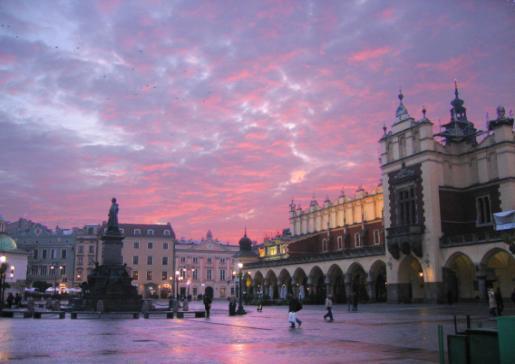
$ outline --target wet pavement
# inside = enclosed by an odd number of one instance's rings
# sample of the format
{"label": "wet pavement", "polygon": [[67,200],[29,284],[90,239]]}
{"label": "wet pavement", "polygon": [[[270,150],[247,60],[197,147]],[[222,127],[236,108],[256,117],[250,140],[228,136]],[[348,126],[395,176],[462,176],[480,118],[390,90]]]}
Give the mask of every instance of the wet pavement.
{"label": "wet pavement", "polygon": [[[347,312],[347,306],[337,305],[334,309],[335,322],[328,323],[321,319],[326,310],[321,306],[305,306],[298,316],[303,320],[302,328],[290,329],[287,320],[287,306],[264,307],[263,312],[256,312],[254,305],[245,308],[250,312],[245,316],[228,317],[226,302],[215,302],[211,319],[196,319],[192,318],[167,320],[163,318],[145,319],[70,319],[44,318],[40,320],[30,319],[0,319],[0,361],[51,363],[227,363],[355,363],[363,362],[398,363],[438,363],[437,324],[443,324],[445,333],[454,333],[453,313],[461,314],[460,329],[465,327],[464,314],[472,314],[472,325],[495,326],[495,320],[488,318],[486,305],[480,304],[452,306],[440,305],[401,305],[377,304],[361,305],[357,313]],[[201,308],[199,303],[191,303],[190,309]],[[506,314],[515,314],[513,307],[508,307]]]}

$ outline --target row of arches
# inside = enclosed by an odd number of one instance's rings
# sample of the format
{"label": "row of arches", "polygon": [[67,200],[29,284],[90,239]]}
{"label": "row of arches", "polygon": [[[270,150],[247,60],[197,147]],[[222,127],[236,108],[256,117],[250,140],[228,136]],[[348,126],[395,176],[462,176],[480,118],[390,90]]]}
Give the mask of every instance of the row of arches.
{"label": "row of arches", "polygon": [[336,264],[331,265],[325,274],[321,268],[315,265],[307,272],[299,266],[291,275],[287,269],[283,269],[277,274],[271,269],[264,272],[256,271],[254,275],[246,274],[245,279],[251,297],[261,290],[267,300],[282,300],[287,299],[288,295],[296,295],[306,302],[321,304],[329,293],[336,303],[344,303],[356,296],[361,301],[372,301],[377,302],[386,301],[386,264],[380,260],[376,260],[367,273],[360,263],[353,263],[345,272]]}
{"label": "row of arches", "polygon": [[[282,268],[279,272],[277,269],[259,270],[252,274],[246,273],[245,278],[248,294],[251,299],[257,292],[262,291],[266,299],[277,300],[286,299],[289,294],[300,295],[307,303],[322,303],[327,294],[331,294],[335,303],[345,303],[357,296],[360,302],[385,302],[391,287],[392,300],[401,302],[444,301],[452,302],[485,299],[489,287],[499,287],[504,297],[509,297],[515,287],[515,260],[512,254],[501,248],[493,248],[486,252],[476,263],[466,253],[459,251],[451,255],[441,267],[442,277],[441,282],[426,283],[425,279],[427,267],[417,257],[410,255],[406,256],[401,260],[395,273],[396,283],[389,287],[387,283],[387,271],[385,262],[379,259],[372,263],[367,272],[359,262],[353,262],[344,272],[338,264],[333,264],[324,272],[320,266],[316,265],[308,268],[298,267],[291,273],[292,269]],[[435,293],[433,283],[437,283],[437,293]]]}

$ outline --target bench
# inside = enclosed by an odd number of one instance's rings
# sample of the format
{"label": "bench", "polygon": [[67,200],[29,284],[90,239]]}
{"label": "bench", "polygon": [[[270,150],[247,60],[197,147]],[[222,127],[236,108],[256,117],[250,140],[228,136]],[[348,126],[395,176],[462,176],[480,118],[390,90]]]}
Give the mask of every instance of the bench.
{"label": "bench", "polygon": [[119,316],[117,317],[124,315],[124,316],[129,315],[134,319],[138,319],[139,317],[139,312],[104,312],[104,313],[93,311],[72,311],[70,314],[71,319],[77,319],[79,315],[84,316],[89,316],[89,317],[93,316],[97,318],[107,317],[108,318],[114,316]]}
{"label": "bench", "polygon": [[143,314],[145,319],[149,319],[151,316],[164,315],[165,315],[167,319],[173,319],[174,317],[174,312],[172,311],[165,311],[155,310],[157,311],[152,311],[144,312],[144,314]]}
{"label": "bench", "polygon": [[21,317],[24,318],[31,318],[32,316],[32,312],[28,311],[22,311],[8,310],[5,310],[1,311],[0,317],[9,318]]}
{"label": "bench", "polygon": [[33,314],[33,318],[36,319],[41,319],[43,315],[58,315],[60,320],[65,318],[65,311],[35,311]]}
{"label": "bench", "polygon": [[178,311],[177,314],[177,318],[179,319],[183,319],[186,315],[188,316],[192,316],[196,318],[201,318],[205,317],[206,312],[204,311]]}

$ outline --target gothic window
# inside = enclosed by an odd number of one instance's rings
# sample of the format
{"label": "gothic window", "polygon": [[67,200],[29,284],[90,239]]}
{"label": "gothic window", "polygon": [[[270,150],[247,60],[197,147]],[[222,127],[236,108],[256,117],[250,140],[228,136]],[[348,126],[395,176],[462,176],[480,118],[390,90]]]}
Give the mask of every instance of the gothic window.
{"label": "gothic window", "polygon": [[396,211],[397,215],[397,225],[405,226],[406,225],[413,225],[418,223],[417,212],[416,193],[414,184],[397,190],[397,207]]}
{"label": "gothic window", "polygon": [[356,232],[354,235],[355,248],[356,247],[361,247],[361,234],[360,232]]}
{"label": "gothic window", "polygon": [[486,196],[481,196],[476,198],[476,225],[480,226],[481,225],[491,225],[492,223],[491,210],[490,199],[488,195],[484,195]]}

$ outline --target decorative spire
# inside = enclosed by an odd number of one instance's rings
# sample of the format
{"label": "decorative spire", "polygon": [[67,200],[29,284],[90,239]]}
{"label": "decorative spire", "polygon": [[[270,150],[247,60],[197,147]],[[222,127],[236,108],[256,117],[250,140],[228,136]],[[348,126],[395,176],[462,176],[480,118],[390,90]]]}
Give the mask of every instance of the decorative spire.
{"label": "decorative spire", "polygon": [[458,80],[454,79],[455,91],[455,98],[458,99],[459,99],[459,94],[457,81]]}
{"label": "decorative spire", "polygon": [[406,108],[404,104],[403,105],[403,100],[404,96],[402,92],[402,89],[399,89],[399,93],[398,97],[399,101],[399,105],[397,108],[396,112],[397,122],[399,122],[407,119],[410,117]]}
{"label": "decorative spire", "polygon": [[422,112],[423,116],[423,120],[426,120],[426,111],[427,111],[424,105],[423,104]]}

